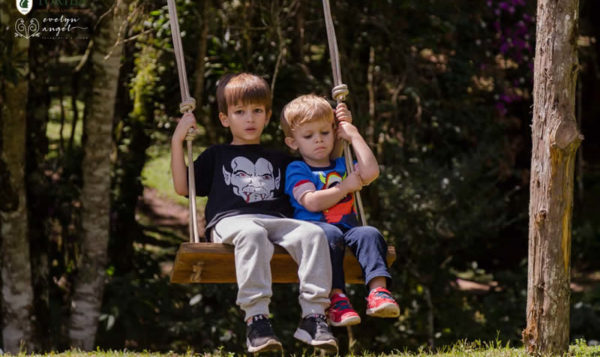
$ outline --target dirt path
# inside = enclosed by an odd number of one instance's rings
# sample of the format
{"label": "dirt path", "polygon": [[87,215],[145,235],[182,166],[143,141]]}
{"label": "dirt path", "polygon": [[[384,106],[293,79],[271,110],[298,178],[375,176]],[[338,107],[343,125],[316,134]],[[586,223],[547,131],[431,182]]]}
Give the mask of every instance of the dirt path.
{"label": "dirt path", "polygon": [[[183,235],[187,236],[188,232],[189,208],[171,200],[163,196],[154,188],[144,187],[143,196],[139,203],[138,210],[150,218],[155,226],[169,227],[181,232]],[[200,233],[202,236],[204,227],[203,216],[203,209],[198,206],[198,221]]]}

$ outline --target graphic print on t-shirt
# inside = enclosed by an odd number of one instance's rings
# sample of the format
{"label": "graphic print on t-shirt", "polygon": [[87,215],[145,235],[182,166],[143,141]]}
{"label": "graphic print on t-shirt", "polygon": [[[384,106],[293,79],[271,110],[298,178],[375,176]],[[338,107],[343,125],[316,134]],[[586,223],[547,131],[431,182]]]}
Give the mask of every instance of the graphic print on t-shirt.
{"label": "graphic print on t-shirt", "polygon": [[237,156],[231,162],[231,172],[228,171],[225,166],[222,167],[225,184],[232,187],[234,194],[243,198],[246,203],[250,203],[275,199],[275,192],[279,187],[281,179],[281,172],[277,169],[277,176],[275,176],[273,165],[266,159],[260,158],[254,163],[245,157]]}
{"label": "graphic print on t-shirt", "polygon": [[[325,209],[323,212],[326,222],[335,224],[343,221],[349,215],[354,215],[353,206],[353,194],[348,194],[336,204],[328,209]],[[321,189],[327,189],[340,184],[346,177],[346,172],[343,177],[337,171],[331,171],[325,176],[323,172],[319,172],[319,178],[323,186]]]}

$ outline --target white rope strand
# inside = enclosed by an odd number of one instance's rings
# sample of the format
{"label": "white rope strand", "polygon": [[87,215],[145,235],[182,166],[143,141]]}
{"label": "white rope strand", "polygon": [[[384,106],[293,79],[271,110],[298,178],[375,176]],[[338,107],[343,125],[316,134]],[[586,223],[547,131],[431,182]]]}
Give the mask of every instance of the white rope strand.
{"label": "white rope strand", "polygon": [[[339,55],[335,31],[331,14],[330,5],[329,0],[323,0],[324,15],[329,48],[333,79],[334,88],[332,90],[332,97],[336,100],[338,104],[344,101],[349,92],[347,87],[342,81]],[[354,204],[355,208],[363,226],[367,225],[366,218],[364,214],[364,210],[359,190],[354,193],[355,200]],[[352,173],[354,170],[353,160],[349,143],[345,141],[343,146],[346,166],[348,172]]]}
{"label": "white rope strand", "polygon": [[180,87],[182,102],[184,102],[190,97],[185,64],[183,51],[176,7],[174,0],[167,0],[168,6],[169,18],[172,36],[175,57],[176,61]]}
{"label": "white rope strand", "polygon": [[330,5],[329,0],[323,0],[324,14],[329,48],[330,52],[331,62],[333,77],[334,87],[342,84],[342,80],[341,73],[338,48],[337,43],[335,31],[331,14]]}
{"label": "white rope strand", "polygon": [[[187,73],[185,65],[185,59],[183,51],[176,7],[174,0],[167,0],[168,6],[169,18],[172,36],[174,51],[176,62],[182,101],[180,105],[180,109],[181,113],[193,112],[195,108],[195,100],[190,96],[187,78]],[[195,179],[193,159],[192,143],[196,135],[195,130],[191,129],[186,136],[188,159],[188,184],[189,206],[190,215],[189,222],[189,234],[190,242],[195,243],[200,242],[198,228],[196,202]]]}

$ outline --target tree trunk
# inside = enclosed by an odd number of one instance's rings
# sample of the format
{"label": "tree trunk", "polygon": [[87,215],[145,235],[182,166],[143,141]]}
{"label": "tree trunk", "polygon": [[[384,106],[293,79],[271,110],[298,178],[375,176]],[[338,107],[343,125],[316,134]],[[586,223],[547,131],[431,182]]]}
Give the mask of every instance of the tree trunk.
{"label": "tree trunk", "polygon": [[82,210],[82,234],[81,253],[79,257],[77,275],[75,279],[72,302],[69,335],[72,346],[87,350],[93,350],[105,281],[105,271],[107,259],[107,250],[109,235],[111,162],[113,117],[122,48],[122,42],[119,37],[124,32],[127,7],[126,1],[117,0],[114,8],[110,10],[110,14],[102,20],[94,37],[94,48],[91,60],[93,69],[92,95],[86,106],[87,115],[84,124],[84,156],[82,166],[83,185],[81,194]]}
{"label": "tree trunk", "polygon": [[48,153],[49,143],[46,135],[49,116],[49,106],[50,102],[49,89],[49,70],[47,54],[52,50],[52,43],[45,43],[41,41],[33,41],[29,47],[29,60],[30,72],[27,110],[27,148],[25,173],[26,177],[27,201],[33,204],[28,204],[28,233],[30,245],[30,257],[32,272],[32,280],[34,295],[34,313],[36,317],[33,336],[37,349],[46,350],[58,347],[54,344],[58,339],[51,321],[50,302],[50,292],[51,286],[49,254],[50,241],[48,231],[49,209],[52,205],[51,184],[44,172],[47,168],[46,157]]}
{"label": "tree trunk", "polygon": [[539,0],[537,12],[536,47],[534,77],[534,104],[532,134],[532,156],[530,184],[528,289],[527,308],[527,326],[523,333],[523,340],[528,352],[535,354],[560,355],[567,352],[569,340],[571,218],[572,214],[575,155],[582,138],[578,130],[575,117],[575,91],[578,65],[576,48],[578,13],[578,0],[557,1]]}
{"label": "tree trunk", "polygon": [[[1,97],[0,132],[0,153],[2,186],[9,192],[5,202],[0,206],[0,235],[2,247],[2,333],[4,351],[17,354],[20,350],[31,351],[33,295],[27,225],[27,206],[24,171],[26,140],[26,106],[28,94],[28,73],[27,56],[29,43],[27,39],[15,37],[5,42],[12,59],[13,70],[17,72],[16,83],[3,78],[1,85]],[[4,4],[2,8],[1,22],[3,27],[12,29],[18,16],[15,7]],[[6,199],[2,196],[1,201]]]}
{"label": "tree trunk", "polygon": [[[151,143],[151,139],[147,132],[147,127],[154,125],[155,102],[152,96],[158,80],[156,61],[158,49],[151,46],[144,46],[140,49],[135,43],[130,43],[125,46],[120,78],[114,114],[115,122],[119,122],[119,127],[114,130],[115,143],[118,148],[113,166],[113,188],[111,216],[111,235],[108,248],[109,262],[114,268],[114,276],[122,276],[131,272],[134,268],[134,243],[142,241],[144,237],[143,229],[136,219],[139,198],[143,196],[143,184],[140,179],[147,158],[146,151]],[[130,78],[129,73],[135,73],[135,79]],[[138,50],[139,58],[134,55]],[[127,336],[122,336],[123,341]]]}

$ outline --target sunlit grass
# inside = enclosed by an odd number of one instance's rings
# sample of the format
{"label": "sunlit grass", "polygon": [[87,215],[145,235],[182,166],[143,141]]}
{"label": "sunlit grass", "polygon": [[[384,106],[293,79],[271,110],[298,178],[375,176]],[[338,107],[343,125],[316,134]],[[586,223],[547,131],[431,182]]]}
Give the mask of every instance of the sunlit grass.
{"label": "sunlit grass", "polygon": [[175,193],[172,182],[170,164],[170,158],[168,152],[159,156],[149,159],[146,163],[142,172],[142,182],[144,186],[151,187],[157,189],[160,195],[185,206],[189,200]]}
{"label": "sunlit grass", "polygon": [[[144,186],[155,188],[161,196],[183,205],[188,205],[188,198],[178,195],[174,190],[171,173],[170,162],[170,155],[169,146],[166,144],[159,144],[149,148],[148,152],[149,158],[144,167],[142,174],[142,182]],[[204,205],[205,201],[205,198],[197,198],[197,205]],[[198,147],[195,155],[201,151]]]}

